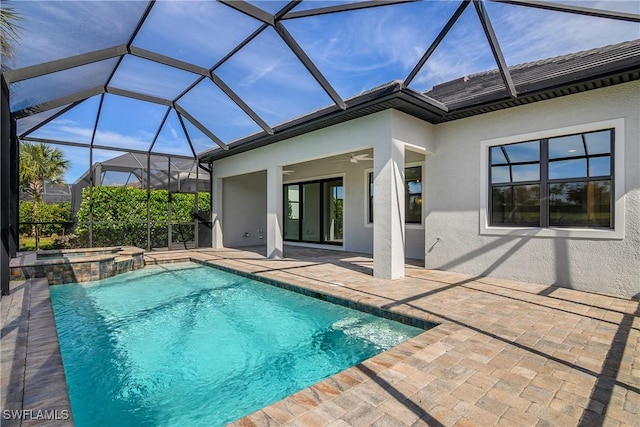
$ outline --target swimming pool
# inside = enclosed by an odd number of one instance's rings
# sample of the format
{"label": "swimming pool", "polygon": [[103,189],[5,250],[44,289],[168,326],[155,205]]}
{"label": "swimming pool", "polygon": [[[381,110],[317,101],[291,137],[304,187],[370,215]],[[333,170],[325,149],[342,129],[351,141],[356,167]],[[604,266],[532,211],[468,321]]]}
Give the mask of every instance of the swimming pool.
{"label": "swimming pool", "polygon": [[419,334],[423,330],[322,301],[192,262],[149,267],[97,282],[51,286],[50,290],[74,419],[77,426],[202,425],[210,426],[223,425],[279,400]]}

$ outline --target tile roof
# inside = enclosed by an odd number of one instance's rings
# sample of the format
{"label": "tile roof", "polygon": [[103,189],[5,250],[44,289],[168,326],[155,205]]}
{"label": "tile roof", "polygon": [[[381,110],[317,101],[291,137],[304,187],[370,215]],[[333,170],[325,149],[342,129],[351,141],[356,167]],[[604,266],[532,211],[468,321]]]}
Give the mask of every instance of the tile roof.
{"label": "tile roof", "polygon": [[[519,95],[527,93],[545,87],[549,87],[549,82],[555,80],[559,83],[566,83],[578,80],[584,77],[590,77],[603,71],[630,64],[640,69],[640,39],[621,43],[517,65],[508,67]],[[492,97],[505,97],[507,93],[499,70],[495,69],[455,79],[436,86],[424,94],[445,104],[450,110],[477,104]]]}

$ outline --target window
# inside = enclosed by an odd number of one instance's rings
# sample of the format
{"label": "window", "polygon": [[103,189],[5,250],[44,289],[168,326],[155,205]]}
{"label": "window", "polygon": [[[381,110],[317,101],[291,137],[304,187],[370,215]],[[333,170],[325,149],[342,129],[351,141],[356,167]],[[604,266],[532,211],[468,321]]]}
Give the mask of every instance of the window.
{"label": "window", "polygon": [[[410,224],[422,224],[422,166],[405,167],[405,223]],[[373,177],[373,172],[367,173],[368,179],[368,223],[373,223],[373,196],[374,192]]]}
{"label": "window", "polygon": [[420,224],[422,221],[422,166],[405,168],[405,223],[415,223]]}
{"label": "window", "polygon": [[573,227],[596,228],[613,228],[613,157],[614,129],[605,130],[492,146],[489,151],[490,209],[490,225],[495,226]]}

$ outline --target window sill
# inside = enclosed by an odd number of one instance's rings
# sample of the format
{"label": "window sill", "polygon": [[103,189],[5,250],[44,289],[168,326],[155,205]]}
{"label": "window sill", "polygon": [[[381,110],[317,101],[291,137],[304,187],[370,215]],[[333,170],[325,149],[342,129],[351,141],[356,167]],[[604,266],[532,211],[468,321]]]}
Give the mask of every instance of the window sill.
{"label": "window sill", "polygon": [[287,246],[304,247],[309,248],[322,249],[338,251],[345,251],[344,244],[329,244],[302,242],[296,241],[292,241],[284,240],[282,245]]}
{"label": "window sill", "polygon": [[624,231],[617,229],[599,229],[577,228],[551,228],[529,227],[509,227],[481,226],[480,235],[509,236],[526,237],[549,238],[562,238],[579,239],[602,240],[624,240]]}
{"label": "window sill", "polygon": [[[424,230],[424,224],[418,223],[405,223],[405,229],[409,229]],[[365,228],[373,228],[373,223],[366,223],[364,224]]]}

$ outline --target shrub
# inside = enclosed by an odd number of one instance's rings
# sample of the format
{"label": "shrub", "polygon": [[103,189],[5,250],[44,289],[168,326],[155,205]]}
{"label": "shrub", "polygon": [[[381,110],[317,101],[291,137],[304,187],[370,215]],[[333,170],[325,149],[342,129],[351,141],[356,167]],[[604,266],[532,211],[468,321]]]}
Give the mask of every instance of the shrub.
{"label": "shrub", "polygon": [[19,219],[20,225],[19,230],[20,234],[33,236],[33,225],[26,223],[33,222],[49,222],[54,224],[46,224],[40,225],[40,234],[43,236],[50,236],[54,234],[64,235],[71,225],[72,208],[70,202],[54,203],[46,203],[42,202],[38,203],[34,212],[34,202],[22,200],[19,203]]}
{"label": "shrub", "polygon": [[[147,247],[147,220],[151,225],[151,247],[164,247],[168,245],[169,192],[165,190],[152,190],[148,193],[143,189],[124,187],[105,187],[93,187],[93,210],[92,214],[93,226],[93,246],[109,246],[126,245]],[[182,226],[178,223],[192,223],[196,218],[194,193],[172,193],[171,198],[171,218],[174,240],[189,241],[194,239],[194,227],[186,225]],[[76,231],[79,246],[88,246],[90,211],[89,188],[84,188],[82,195],[82,200],[77,216],[77,226]],[[207,218],[209,210],[209,193],[199,193],[199,207],[205,207],[197,213]],[[149,218],[147,218],[147,197],[149,197]]]}
{"label": "shrub", "polygon": [[66,234],[62,236],[53,235],[53,241],[52,245],[53,249],[65,249],[74,247],[75,243],[76,236],[73,234]]}

